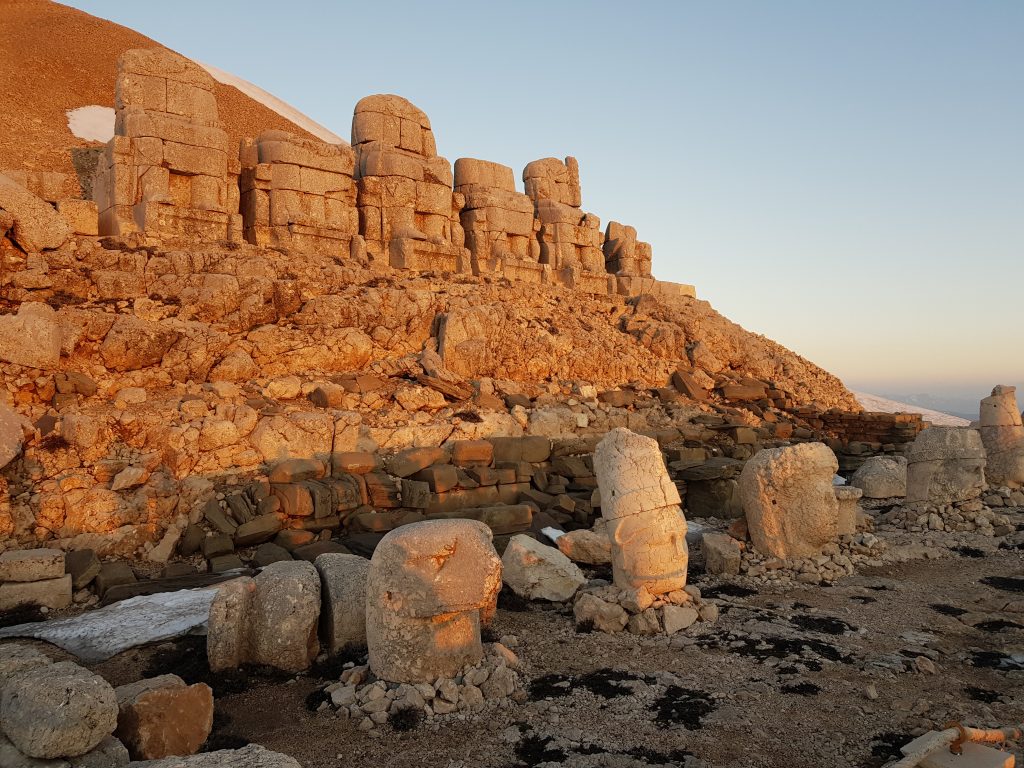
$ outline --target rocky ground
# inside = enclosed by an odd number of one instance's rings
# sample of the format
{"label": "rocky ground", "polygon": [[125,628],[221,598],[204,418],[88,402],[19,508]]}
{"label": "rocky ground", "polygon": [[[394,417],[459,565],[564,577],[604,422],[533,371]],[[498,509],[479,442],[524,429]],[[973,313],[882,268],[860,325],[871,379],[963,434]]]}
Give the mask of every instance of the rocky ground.
{"label": "rocky ground", "polygon": [[[341,661],[296,677],[269,676],[256,670],[214,677],[206,667],[203,638],[190,638],[125,653],[93,668],[115,685],[171,671],[191,682],[206,680],[215,688],[217,716],[208,749],[255,743],[292,755],[308,768],[335,766],[631,766],[882,766],[913,736],[955,720],[978,726],[1019,725],[1024,719],[1024,551],[1015,540],[964,534],[933,534],[936,557],[865,569],[828,587],[735,577],[725,581],[695,574],[690,581],[721,608],[717,624],[698,624],[685,636],[647,638],[576,630],[569,606],[523,602],[503,594],[499,612],[485,639],[503,639],[520,657],[529,683],[521,699],[477,714],[456,713],[433,721],[388,724],[365,734],[326,705],[322,689],[340,677]],[[1008,512],[1018,530],[1024,530],[1024,510]]]}

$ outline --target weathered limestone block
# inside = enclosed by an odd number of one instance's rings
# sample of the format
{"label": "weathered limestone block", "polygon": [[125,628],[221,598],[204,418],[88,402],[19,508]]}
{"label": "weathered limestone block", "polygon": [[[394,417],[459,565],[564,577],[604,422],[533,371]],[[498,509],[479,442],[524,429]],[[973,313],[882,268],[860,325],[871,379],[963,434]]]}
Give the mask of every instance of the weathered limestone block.
{"label": "weathered limestone block", "polygon": [[1016,388],[1012,386],[998,385],[992,391],[991,396],[982,400],[980,406],[980,432],[987,456],[985,475],[989,484],[995,486],[1006,486],[1014,489],[1024,487],[1024,431],[1021,414],[1017,409]]}
{"label": "weathered limestone block", "polygon": [[320,577],[312,563],[301,561],[280,561],[267,566],[254,580],[246,577],[228,582],[221,587],[211,606],[207,647],[211,671],[220,671],[248,663],[275,667],[290,672],[298,672],[308,668],[319,651],[317,628],[320,611]]}
{"label": "weathered limestone block", "polygon": [[328,553],[318,556],[314,562],[321,579],[322,606],[320,620],[320,631],[322,644],[328,653],[335,654],[348,648],[359,649],[366,646],[366,585],[370,562],[364,558],[354,555],[335,553]]}
{"label": "weathered limestone block", "polygon": [[567,556],[557,549],[545,545],[528,536],[516,535],[510,540],[502,557],[502,580],[519,596],[532,600],[565,601],[571,599],[582,585],[586,583],[586,578],[580,570]]}
{"label": "weathered limestone block", "polygon": [[303,768],[296,760],[286,755],[268,750],[258,745],[251,744],[237,750],[221,750],[183,757],[173,757],[139,763],[139,768]]}
{"label": "weathered limestone block", "polygon": [[36,302],[25,302],[20,305],[16,314],[0,316],[0,360],[38,369],[51,370],[58,366],[61,352],[62,336],[56,313],[50,306]]}
{"label": "weathered limestone block", "polygon": [[461,212],[461,223],[465,232],[466,244],[471,253],[474,273],[503,272],[507,262],[536,266],[539,255],[535,240],[534,203],[529,197],[516,191],[513,170],[500,164],[469,158],[459,158],[455,164],[455,192],[464,196],[465,204]]}
{"label": "weathered limestone block", "polygon": [[838,510],[838,535],[852,535],[856,532],[858,512],[860,508],[859,500],[863,497],[863,491],[855,486],[845,485],[847,486],[834,486],[834,491],[839,505]]}
{"label": "weathered limestone block", "polygon": [[932,426],[920,433],[911,446],[908,455],[906,502],[912,504],[947,504],[974,499],[981,495],[985,485],[986,452],[978,429]]}
{"label": "weathered limestone block", "polygon": [[668,474],[657,441],[634,433],[624,428],[616,428],[603,438],[594,452],[594,468],[601,496],[601,508],[611,543],[614,583],[621,588],[644,588],[655,596],[685,587],[688,556],[686,541],[686,522],[680,507],[680,497]]}
{"label": "weathered limestone block", "polygon": [[49,204],[6,175],[0,173],[0,211],[7,211],[13,219],[12,237],[26,252],[37,252],[47,249],[57,248],[64,244],[70,234],[66,222]]}
{"label": "weathered limestone block", "polygon": [[117,724],[117,703],[114,689],[102,678],[70,661],[21,670],[0,682],[0,721],[3,731],[18,750],[29,757],[48,759],[82,755],[90,751],[114,731]]}
{"label": "weathered limestone block", "polygon": [[164,49],[132,49],[124,52],[119,59],[115,96],[115,135],[105,148],[97,169],[92,191],[98,208],[100,235],[119,235],[142,231],[155,242],[189,244],[197,242],[240,242],[242,233],[238,183],[239,163],[224,131],[220,129],[213,79],[200,65]]}
{"label": "weathered limestone block", "polygon": [[352,133],[360,226],[367,253],[373,261],[384,261],[397,268],[454,272],[467,271],[469,267],[459,213],[465,198],[454,193],[451,165],[446,159],[438,156],[428,117],[407,100],[395,95],[378,94],[366,97],[357,103],[353,119]]}
{"label": "weathered limestone block", "polygon": [[480,634],[481,611],[493,611],[501,584],[501,563],[491,543],[491,532],[482,522],[465,520],[442,520],[408,524],[387,534],[374,551],[367,578],[366,627],[370,667],[376,675],[391,682],[431,682],[439,677],[453,677],[464,665],[478,662],[482,657]]}
{"label": "weathered limestone block", "polygon": [[577,624],[592,623],[595,630],[609,633],[613,633],[623,630],[628,622],[629,616],[625,609],[616,603],[606,601],[591,593],[582,593],[573,604],[574,617]]}
{"label": "weathered limestone block", "polygon": [[838,538],[838,502],[831,483],[839,464],[829,447],[819,443],[806,443],[798,445],[759,451],[744,467],[739,478],[739,491],[753,544],[762,554],[783,559],[804,557],[819,553],[823,547]]}
{"label": "weathered limestone block", "polygon": [[0,469],[6,466],[21,453],[24,439],[27,434],[31,434],[32,428],[31,422],[5,403],[0,402]]}
{"label": "weathered limestone block", "polygon": [[864,497],[872,499],[902,497],[906,496],[907,486],[907,460],[903,457],[891,457],[875,456],[867,459],[854,473],[850,480],[850,484],[861,489]]}
{"label": "weathered limestone block", "polygon": [[590,530],[582,529],[568,532],[557,539],[556,544],[559,550],[574,562],[595,565],[612,563],[611,544],[604,525],[600,529]]}
{"label": "weathered limestone block", "polygon": [[126,371],[135,370],[159,364],[173,344],[179,339],[179,332],[156,321],[147,320],[130,315],[118,315],[113,324],[106,334],[98,350],[105,366],[109,369],[117,371]]}
{"label": "weathered limestone block", "polygon": [[708,574],[737,575],[740,570],[742,550],[738,541],[729,535],[721,533],[704,533],[701,544],[705,560],[705,569]]}
{"label": "weathered limestone block", "polygon": [[359,218],[356,203],[356,187],[353,179],[355,156],[348,144],[332,144],[299,137],[283,131],[267,131],[254,140],[243,141],[240,153],[242,168],[240,180],[241,204],[245,238],[250,243],[338,257],[349,257],[352,238],[358,234]]}
{"label": "weathered limestone block", "polygon": [[188,685],[178,676],[169,674],[143,680],[115,688],[119,711],[116,735],[127,748],[132,758],[138,760],[150,760],[179,755],[195,754],[205,742],[212,728],[214,703],[212,690],[204,683]]}
{"label": "weathered limestone block", "polygon": [[65,572],[65,556],[63,551],[55,549],[42,548],[27,550],[11,550],[0,554],[0,582],[30,582],[47,579],[62,578]]}
{"label": "weathered limestone block", "polygon": [[63,576],[37,581],[25,582],[11,581],[0,583],[0,611],[12,610],[17,607],[35,605],[57,610],[68,607],[71,603],[72,595],[72,581],[70,573]]}

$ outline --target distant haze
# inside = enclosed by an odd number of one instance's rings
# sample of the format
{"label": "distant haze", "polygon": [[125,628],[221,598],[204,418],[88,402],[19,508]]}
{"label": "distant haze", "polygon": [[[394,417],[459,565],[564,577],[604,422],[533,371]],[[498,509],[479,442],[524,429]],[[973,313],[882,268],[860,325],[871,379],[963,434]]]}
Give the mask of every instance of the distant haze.
{"label": "distant haze", "polygon": [[357,99],[373,92],[404,94],[430,115],[441,154],[495,160],[519,170],[533,158],[573,154],[580,160],[584,209],[632,225],[653,245],[656,276],[697,285],[698,295],[744,327],[771,337],[840,376],[854,389],[882,394],[981,398],[997,383],[1021,383],[1024,373],[1024,3],[922,0],[825,3],[808,0],[634,3],[521,0],[515,3],[398,2],[346,4],[299,2],[267,10],[243,0],[180,0],[169,13],[167,4],[79,0],[74,6],[138,30],[183,53],[255,83],[345,137]]}

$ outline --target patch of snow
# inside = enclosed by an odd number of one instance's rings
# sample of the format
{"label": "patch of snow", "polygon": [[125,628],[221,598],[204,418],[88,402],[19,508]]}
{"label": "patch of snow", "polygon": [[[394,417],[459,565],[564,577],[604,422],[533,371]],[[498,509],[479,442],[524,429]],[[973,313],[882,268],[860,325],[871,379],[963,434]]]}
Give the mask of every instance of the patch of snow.
{"label": "patch of snow", "polygon": [[64,619],[24,624],[0,629],[0,638],[27,637],[47,641],[73,654],[85,662],[100,662],[130,648],[187,634],[205,626],[208,621],[210,607],[217,592],[216,587],[160,593],[130,598],[99,609]]}
{"label": "patch of snow", "polygon": [[113,108],[96,105],[90,105],[67,111],[68,125],[69,129],[74,136],[81,139],[106,143],[114,137],[115,117],[115,112]]}
{"label": "patch of snow", "polygon": [[867,411],[889,413],[917,413],[922,415],[923,419],[936,426],[952,426],[963,427],[970,426],[971,422],[965,419],[941,412],[909,404],[891,400],[875,395],[853,391],[853,394],[862,407]]}
{"label": "patch of snow", "polygon": [[205,69],[218,82],[235,87],[240,91],[323,141],[334,144],[341,144],[348,145],[347,141],[285,102],[261,88],[250,82],[212,66],[199,62],[195,62]]}

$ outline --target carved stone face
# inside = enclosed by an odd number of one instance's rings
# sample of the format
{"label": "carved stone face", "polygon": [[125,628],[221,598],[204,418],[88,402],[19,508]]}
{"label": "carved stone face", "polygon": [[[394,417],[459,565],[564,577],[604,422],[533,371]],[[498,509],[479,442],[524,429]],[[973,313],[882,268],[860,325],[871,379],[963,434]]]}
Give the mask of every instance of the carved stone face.
{"label": "carved stone face", "polygon": [[636,588],[644,586],[653,594],[662,594],[685,586],[688,561],[688,549],[686,543],[686,524],[677,507],[666,507],[608,522],[608,533],[612,543],[614,583],[621,588]]}

